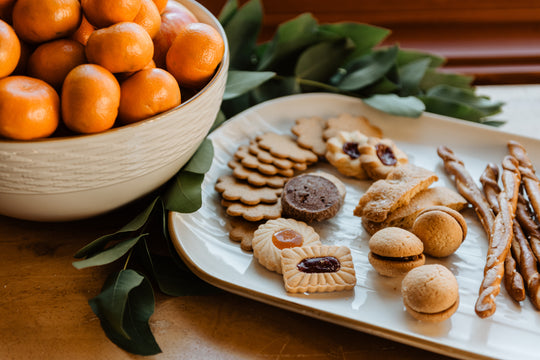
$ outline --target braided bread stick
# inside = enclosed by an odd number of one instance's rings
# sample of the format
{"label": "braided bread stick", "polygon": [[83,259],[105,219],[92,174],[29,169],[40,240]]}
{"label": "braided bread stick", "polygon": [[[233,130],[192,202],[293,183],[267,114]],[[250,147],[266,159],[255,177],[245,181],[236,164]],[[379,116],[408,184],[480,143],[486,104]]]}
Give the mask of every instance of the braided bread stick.
{"label": "braided bread stick", "polygon": [[454,182],[457,190],[473,207],[484,229],[486,234],[490,234],[493,227],[495,217],[489,204],[471,176],[466,169],[463,162],[455,156],[452,150],[445,146],[440,146],[437,150],[438,155],[444,162],[445,171],[454,178]]}
{"label": "braided bread stick", "polygon": [[503,160],[502,164],[503,170],[501,177],[503,185],[503,190],[498,194],[497,198],[499,206],[499,212],[495,218],[490,238],[484,271],[484,277],[481,284],[477,301],[475,305],[475,310],[478,316],[482,318],[491,316],[496,311],[495,297],[500,293],[500,286],[504,272],[504,262],[511,245],[511,241],[513,236],[513,222],[517,205],[517,200],[519,192],[519,187],[521,179],[517,160],[510,156],[506,156]]}
{"label": "braided bread stick", "polygon": [[516,217],[526,234],[529,238],[529,244],[533,253],[535,256],[537,261],[540,261],[540,230],[537,224],[534,219],[534,215],[531,211],[529,207],[528,203],[524,196],[521,193],[518,199],[518,203],[516,213]]}
{"label": "braided bread stick", "polygon": [[[533,219],[529,216],[526,221],[522,216],[527,216],[528,210],[528,205],[526,199],[520,194],[518,201],[516,216],[518,223],[519,231],[514,231],[515,239],[520,245],[520,252],[515,254],[520,271],[526,283],[529,297],[534,306],[540,310],[540,274],[538,271],[537,260],[530,246],[530,241],[540,242],[540,235]],[[529,235],[530,240],[526,239]],[[531,229],[531,223],[534,227]]]}
{"label": "braided bread stick", "polygon": [[[514,256],[515,256],[519,259],[515,253],[521,253],[520,245],[516,239],[516,232],[518,231],[522,234],[521,228],[518,229],[519,225],[514,218],[513,225],[514,236],[511,245],[511,251],[508,251],[504,264],[504,284],[507,291],[514,300],[518,302],[524,300],[526,296],[523,278],[518,270],[518,266]],[[494,164],[489,163],[486,167],[480,178],[486,199],[491,206],[495,215],[499,212],[499,206],[497,197],[501,190],[498,183],[499,173],[498,167]]]}
{"label": "braided bread stick", "polygon": [[519,163],[519,170],[521,174],[522,182],[527,194],[532,207],[537,217],[540,217],[540,181],[535,172],[533,165],[528,156],[526,149],[518,141],[509,141],[507,145],[509,152]]}

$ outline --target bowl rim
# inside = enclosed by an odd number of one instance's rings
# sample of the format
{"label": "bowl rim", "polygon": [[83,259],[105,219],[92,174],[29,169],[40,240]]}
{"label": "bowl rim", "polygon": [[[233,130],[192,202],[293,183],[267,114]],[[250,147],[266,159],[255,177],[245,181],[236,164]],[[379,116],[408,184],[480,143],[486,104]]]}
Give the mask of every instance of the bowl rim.
{"label": "bowl rim", "polygon": [[183,5],[188,3],[192,6],[196,7],[212,20],[212,24],[220,34],[224,41],[224,51],[223,58],[210,81],[194,95],[184,102],[173,108],[143,120],[133,123],[111,128],[103,132],[88,134],[76,134],[58,137],[50,137],[28,140],[22,140],[8,139],[0,137],[0,144],[14,144],[18,145],[27,144],[30,146],[36,144],[73,141],[75,140],[92,138],[100,136],[109,135],[113,133],[117,134],[123,132],[128,132],[132,129],[156,121],[170,113],[186,107],[200,99],[218,80],[223,74],[228,72],[229,54],[229,47],[226,33],[218,18],[211,13],[205,6],[194,0],[172,0]]}

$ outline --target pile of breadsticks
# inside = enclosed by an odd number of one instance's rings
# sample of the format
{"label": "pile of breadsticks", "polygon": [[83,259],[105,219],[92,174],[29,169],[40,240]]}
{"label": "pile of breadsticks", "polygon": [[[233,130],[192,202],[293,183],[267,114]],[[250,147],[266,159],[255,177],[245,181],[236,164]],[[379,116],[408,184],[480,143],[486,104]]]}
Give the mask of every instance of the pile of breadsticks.
{"label": "pile of breadsticks", "polygon": [[500,292],[501,283],[504,278],[504,286],[515,301],[522,301],[528,296],[535,307],[540,310],[540,275],[538,271],[538,263],[540,259],[540,192],[540,181],[524,147],[518,142],[508,141],[509,155],[505,156],[501,164],[502,171],[496,164],[488,164],[480,177],[481,189],[477,186],[475,181],[468,172],[463,163],[449,148],[442,146],[438,148],[437,153],[444,162],[445,171],[452,177],[459,193],[472,205],[488,237],[489,242],[484,274],[475,308],[477,315],[482,318],[491,316],[496,310],[495,298]]}

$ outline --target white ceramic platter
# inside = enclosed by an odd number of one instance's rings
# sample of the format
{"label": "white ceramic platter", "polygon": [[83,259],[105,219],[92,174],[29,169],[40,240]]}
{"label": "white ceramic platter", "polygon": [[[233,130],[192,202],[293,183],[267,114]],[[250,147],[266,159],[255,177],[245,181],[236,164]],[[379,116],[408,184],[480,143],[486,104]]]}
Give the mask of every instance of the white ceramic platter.
{"label": "white ceramic platter", "polygon": [[[438,145],[447,145],[461,158],[474,178],[478,179],[488,162],[499,163],[507,153],[506,142],[511,139],[519,141],[526,147],[533,161],[540,159],[540,141],[506,133],[489,127],[429,114],[415,119],[390,116],[365,105],[358,99],[332,94],[305,94],[281,98],[258,105],[234,117],[211,135],[215,150],[214,162],[203,183],[203,207],[193,214],[170,213],[170,231],[177,250],[182,258],[199,277],[216,286],[237,294],[306,315],[435,352],[459,358],[473,358],[538,359],[538,340],[540,336],[540,315],[527,299],[519,305],[513,302],[503,288],[496,300],[498,310],[491,318],[480,319],[473,310],[482,276],[488,242],[472,209],[463,211],[469,227],[468,237],[456,253],[444,260],[429,258],[426,263],[440,263],[446,266],[456,275],[460,288],[460,307],[451,319],[438,323],[426,323],[415,320],[404,311],[399,289],[401,280],[382,277],[373,270],[367,259],[369,237],[362,227],[361,219],[352,215],[353,209],[371,182],[348,179],[343,179],[347,187],[346,203],[336,217],[323,223],[314,225],[324,244],[341,244],[351,247],[357,275],[357,284],[353,291],[317,294],[289,294],[284,290],[282,277],[263,268],[251,254],[240,249],[239,244],[229,240],[228,233],[230,226],[214,185],[218,176],[232,172],[227,165],[239,145],[247,143],[258,134],[268,131],[289,134],[295,118],[313,116],[329,117],[344,113],[365,116],[407,153],[411,162],[436,172],[440,180],[433,185],[453,187],[453,183],[446,175],[436,151]],[[326,164],[314,167],[339,174]]]}

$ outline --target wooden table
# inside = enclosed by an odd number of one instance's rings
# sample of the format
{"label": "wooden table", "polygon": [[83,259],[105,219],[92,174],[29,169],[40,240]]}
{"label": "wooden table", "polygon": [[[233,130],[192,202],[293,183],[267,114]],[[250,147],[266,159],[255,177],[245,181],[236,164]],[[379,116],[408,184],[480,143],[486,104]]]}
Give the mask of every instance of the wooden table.
{"label": "wooden table", "polygon": [[[128,208],[88,220],[65,223],[34,223],[0,216],[0,359],[117,359],[138,358],[121,350],[107,339],[87,302],[91,298],[98,294],[106,276],[115,266],[77,270],[71,265],[74,253],[93,239],[116,230],[133,216],[133,208]],[[173,297],[156,294],[156,310],[151,319],[151,326],[163,353],[151,358],[162,359],[369,359],[445,359],[445,357],[286,311],[228,293],[221,293],[217,295]],[[479,92],[507,102],[504,113],[498,117],[509,121],[502,129],[515,133],[540,136],[540,124],[537,120],[540,109],[540,86],[493,86],[480,88]]]}

